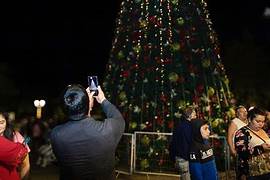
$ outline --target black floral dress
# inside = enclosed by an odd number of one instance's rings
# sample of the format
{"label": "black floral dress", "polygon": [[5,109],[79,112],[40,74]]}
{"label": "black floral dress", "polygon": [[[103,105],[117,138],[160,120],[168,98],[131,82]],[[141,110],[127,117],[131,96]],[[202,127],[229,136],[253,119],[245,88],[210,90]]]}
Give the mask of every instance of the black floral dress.
{"label": "black floral dress", "polygon": [[240,177],[245,174],[248,178],[249,176],[249,171],[248,160],[252,157],[250,156],[255,156],[264,152],[263,147],[260,145],[253,147],[250,146],[249,143],[253,135],[247,127],[248,126],[245,126],[238,130],[235,135],[235,141],[234,139],[235,144],[235,148],[237,152],[238,157],[237,160],[237,165],[236,169],[237,173],[237,176]]}

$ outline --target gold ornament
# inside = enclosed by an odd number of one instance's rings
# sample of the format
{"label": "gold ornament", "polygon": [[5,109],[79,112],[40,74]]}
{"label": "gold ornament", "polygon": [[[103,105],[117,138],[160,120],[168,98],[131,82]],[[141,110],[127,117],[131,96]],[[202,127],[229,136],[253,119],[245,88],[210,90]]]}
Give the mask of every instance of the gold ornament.
{"label": "gold ornament", "polygon": [[119,98],[121,101],[127,100],[126,99],[126,94],[123,90],[121,93],[120,91]]}
{"label": "gold ornament", "polygon": [[140,20],[139,23],[140,23],[140,27],[143,28],[147,26],[147,21],[145,20]]}
{"label": "gold ornament", "polygon": [[143,159],[140,163],[141,169],[145,169],[149,168],[149,163],[147,159]]}
{"label": "gold ornament", "polygon": [[190,104],[186,103],[186,101],[182,100],[181,100],[177,102],[177,106],[179,109],[183,109],[184,108],[188,105]]}
{"label": "gold ornament", "polygon": [[214,128],[218,127],[219,123],[219,120],[217,119],[215,119],[211,124],[213,128]]}
{"label": "gold ornament", "polygon": [[224,84],[228,85],[229,83],[229,79],[226,77],[222,78],[222,79],[224,83]]}
{"label": "gold ornament", "polygon": [[141,140],[142,144],[146,146],[148,146],[150,143],[150,138],[146,135],[145,134]]}
{"label": "gold ornament", "polygon": [[177,82],[177,81],[179,77],[177,73],[173,72],[172,71],[169,75],[169,80],[172,82]]}
{"label": "gold ornament", "polygon": [[213,87],[209,87],[208,90],[208,94],[209,96],[213,96],[215,93],[215,89]]}
{"label": "gold ornament", "polygon": [[131,122],[129,125],[131,129],[135,129],[137,127],[137,123],[135,122]]}
{"label": "gold ornament", "polygon": [[185,21],[184,20],[181,16],[180,18],[179,18],[176,20],[178,25],[183,25]]}
{"label": "gold ornament", "polygon": [[235,117],[235,112],[234,108],[230,107],[232,108],[228,108],[230,109],[226,112],[227,115],[230,119]]}
{"label": "gold ornament", "polygon": [[171,2],[173,5],[177,5],[178,4],[178,0],[171,0]]}
{"label": "gold ornament", "polygon": [[137,45],[133,47],[133,51],[137,53],[140,53],[141,51],[141,46],[139,45]]}
{"label": "gold ornament", "polygon": [[179,49],[180,51],[180,44],[176,43],[172,44],[171,45],[171,50],[174,52],[178,51]]}
{"label": "gold ornament", "polygon": [[210,67],[211,62],[210,59],[206,59],[202,60],[202,65],[205,69],[206,68]]}
{"label": "gold ornament", "polygon": [[124,58],[124,54],[123,51],[119,51],[117,55],[118,60],[119,59],[123,59]]}

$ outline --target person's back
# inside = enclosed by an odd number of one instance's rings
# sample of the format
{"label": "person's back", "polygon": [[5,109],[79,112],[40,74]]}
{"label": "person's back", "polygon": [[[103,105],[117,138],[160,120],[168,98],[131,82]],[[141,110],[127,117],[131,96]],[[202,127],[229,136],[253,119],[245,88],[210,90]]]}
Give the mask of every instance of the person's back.
{"label": "person's back", "polygon": [[170,157],[175,164],[175,166],[179,171],[180,175],[180,179],[182,179],[189,180],[190,178],[189,170],[188,166],[189,154],[190,145],[192,141],[192,133],[191,120],[195,118],[196,118],[196,113],[193,107],[190,106],[185,109],[181,118],[181,121],[177,124],[172,136],[172,140],[170,144],[169,153],[170,151]]}
{"label": "person's back", "polygon": [[[101,103],[103,109],[107,117],[104,121],[97,121],[83,113],[78,117],[70,116],[71,119],[68,122],[53,129],[51,136],[53,149],[60,165],[60,179],[94,179],[113,179],[113,174],[115,154],[115,150],[124,130],[124,119],[118,110],[109,101],[104,98]],[[99,95],[100,97],[103,93],[100,89]],[[90,97],[90,103],[92,98]]]}
{"label": "person's back", "polygon": [[186,160],[188,160],[189,154],[189,147],[191,143],[192,139],[192,135],[191,122],[185,118],[183,117],[182,117],[174,132],[173,133],[172,141],[174,141],[171,144],[171,158],[174,162],[175,158],[176,157],[180,157]]}
{"label": "person's back", "polygon": [[195,118],[196,118],[196,113],[193,107],[189,106],[191,107],[187,107],[184,111],[180,121],[176,126],[173,133],[172,138],[170,145],[170,157],[174,162],[176,157],[179,157],[184,159],[187,160],[189,159],[189,147],[192,141],[192,129],[190,121]]}

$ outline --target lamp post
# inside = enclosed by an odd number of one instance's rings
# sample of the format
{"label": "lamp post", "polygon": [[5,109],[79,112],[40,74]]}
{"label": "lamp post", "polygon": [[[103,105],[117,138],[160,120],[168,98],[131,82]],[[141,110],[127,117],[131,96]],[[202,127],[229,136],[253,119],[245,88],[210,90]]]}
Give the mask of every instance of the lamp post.
{"label": "lamp post", "polygon": [[42,113],[42,107],[44,107],[46,103],[45,100],[35,100],[34,103],[34,105],[37,109],[36,113],[36,117],[37,119],[41,119]]}

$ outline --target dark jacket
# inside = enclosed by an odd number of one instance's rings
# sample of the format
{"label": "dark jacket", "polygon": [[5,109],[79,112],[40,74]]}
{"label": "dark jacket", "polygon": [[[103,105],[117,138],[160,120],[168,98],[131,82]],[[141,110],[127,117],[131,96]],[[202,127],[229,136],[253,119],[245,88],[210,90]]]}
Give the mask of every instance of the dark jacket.
{"label": "dark jacket", "polygon": [[189,148],[192,141],[192,133],[191,122],[188,120],[183,116],[182,117],[179,123],[176,127],[173,133],[172,140],[170,146],[170,158],[174,161],[176,156],[180,157],[186,160],[188,160],[189,154]]}
{"label": "dark jacket", "polygon": [[59,162],[60,168],[60,179],[67,180],[76,179],[84,180],[107,179],[112,179],[112,173],[114,168],[115,152],[118,143],[124,131],[125,123],[121,113],[107,100],[102,101],[102,108],[108,118],[103,121],[97,121],[90,117],[86,117],[80,120],[73,121],[71,120],[64,124],[54,128],[51,134],[51,138],[53,150]]}
{"label": "dark jacket", "polygon": [[194,180],[218,180],[217,171],[214,158],[213,149],[208,141],[203,139],[200,130],[202,125],[206,124],[206,121],[200,119],[196,119],[191,122],[192,130],[193,134],[192,143],[190,147],[189,160],[191,179]]}

